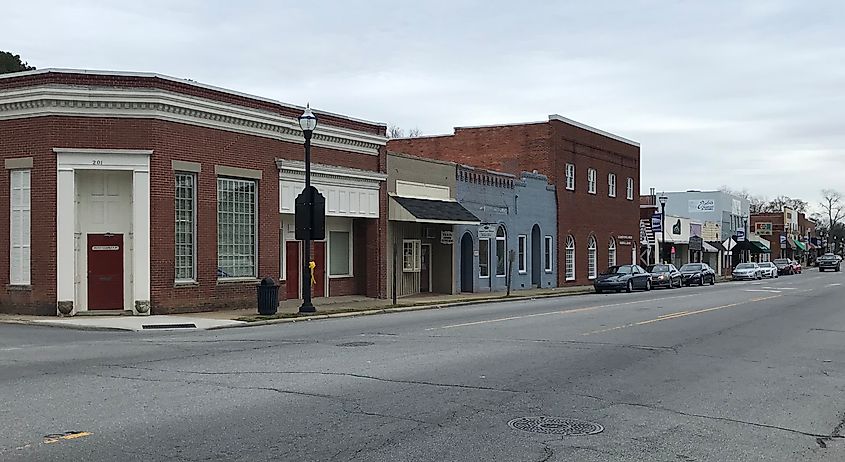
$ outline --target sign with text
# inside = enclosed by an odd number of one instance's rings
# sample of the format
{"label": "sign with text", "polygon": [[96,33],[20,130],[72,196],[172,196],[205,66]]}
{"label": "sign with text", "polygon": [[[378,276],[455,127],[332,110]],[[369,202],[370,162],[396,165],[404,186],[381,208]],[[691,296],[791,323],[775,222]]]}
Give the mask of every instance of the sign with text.
{"label": "sign with text", "polygon": [[711,212],[715,210],[715,201],[711,199],[700,199],[696,200],[688,200],[688,211],[692,213],[701,212]]}
{"label": "sign with text", "polygon": [[772,235],[773,227],[772,222],[759,222],[755,224],[755,233],[760,236],[765,235]]}
{"label": "sign with text", "polygon": [[745,241],[745,230],[743,229],[738,229],[736,232],[737,242]]}
{"label": "sign with text", "polygon": [[483,224],[479,226],[478,235],[478,239],[491,239],[495,238],[496,234],[496,225],[490,224]]}
{"label": "sign with text", "polygon": [[689,250],[692,251],[702,251],[703,249],[703,239],[699,236],[691,236],[689,242]]}
{"label": "sign with text", "polygon": [[662,232],[662,215],[659,213],[653,213],[651,220],[651,227],[653,233],[658,234]]}
{"label": "sign with text", "polygon": [[781,234],[779,240],[781,246],[782,246],[786,245],[787,241],[787,239],[786,235]]}
{"label": "sign with text", "polygon": [[453,231],[449,231],[443,230],[445,231],[441,231],[440,242],[441,244],[445,245],[449,245],[453,244]]}

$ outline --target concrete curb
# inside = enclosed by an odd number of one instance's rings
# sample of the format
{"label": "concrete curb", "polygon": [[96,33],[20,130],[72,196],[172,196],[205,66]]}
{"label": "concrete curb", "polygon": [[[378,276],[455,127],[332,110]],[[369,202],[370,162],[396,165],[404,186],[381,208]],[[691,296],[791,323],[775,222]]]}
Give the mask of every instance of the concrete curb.
{"label": "concrete curb", "polygon": [[563,297],[589,294],[594,292],[591,287],[580,290],[574,290],[556,294],[541,294],[533,296],[513,296],[509,298],[501,297],[496,298],[453,302],[383,308],[321,315],[273,319],[249,322],[243,324],[211,327],[205,330],[217,330],[292,323],[316,320],[357,317],[382,314],[408,312],[467,306],[490,303],[499,303]]}
{"label": "concrete curb", "polygon": [[73,330],[88,331],[119,332],[136,332],[132,329],[116,327],[92,326],[68,324],[64,323],[56,323],[48,321],[26,320],[21,320],[12,319],[8,320],[0,320],[0,324],[26,325],[29,326],[57,328],[61,328]]}

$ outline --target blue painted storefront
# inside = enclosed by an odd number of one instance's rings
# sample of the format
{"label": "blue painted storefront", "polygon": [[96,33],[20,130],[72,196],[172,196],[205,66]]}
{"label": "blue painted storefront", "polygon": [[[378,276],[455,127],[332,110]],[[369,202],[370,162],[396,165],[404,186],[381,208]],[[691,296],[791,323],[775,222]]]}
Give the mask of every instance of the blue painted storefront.
{"label": "blue painted storefront", "polygon": [[[481,220],[482,226],[455,226],[454,238],[456,287],[462,292],[504,291],[507,287],[507,272],[511,271],[513,290],[541,287],[547,288],[556,286],[557,276],[557,206],[554,186],[550,185],[546,176],[534,173],[524,173],[519,177],[508,174],[458,166],[457,171],[456,200]],[[479,230],[484,227],[495,235],[489,239],[479,239]],[[514,260],[511,267],[508,257],[509,250],[514,250]],[[486,275],[482,257],[488,252]]]}

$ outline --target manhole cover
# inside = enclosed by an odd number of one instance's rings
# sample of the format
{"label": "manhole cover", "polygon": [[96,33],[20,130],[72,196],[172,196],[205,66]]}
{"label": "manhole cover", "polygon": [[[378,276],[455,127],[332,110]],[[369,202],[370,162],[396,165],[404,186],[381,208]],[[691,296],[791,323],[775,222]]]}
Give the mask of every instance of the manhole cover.
{"label": "manhole cover", "polygon": [[354,342],[349,342],[337,344],[336,346],[341,347],[359,347],[375,345],[375,343],[373,342],[361,341],[352,341]]}
{"label": "manhole cover", "polygon": [[569,418],[561,418],[541,416],[535,417],[525,417],[514,419],[507,423],[510,427],[518,430],[535,433],[574,436],[593,435],[603,431],[604,427],[595,423]]}

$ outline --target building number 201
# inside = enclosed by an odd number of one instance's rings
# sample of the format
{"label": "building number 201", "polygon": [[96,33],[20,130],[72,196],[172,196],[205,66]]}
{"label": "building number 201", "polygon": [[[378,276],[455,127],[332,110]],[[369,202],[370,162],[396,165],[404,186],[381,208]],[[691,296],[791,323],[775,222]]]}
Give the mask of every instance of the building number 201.
{"label": "building number 201", "polygon": [[92,160],[92,165],[103,165],[103,161],[101,160]]}

